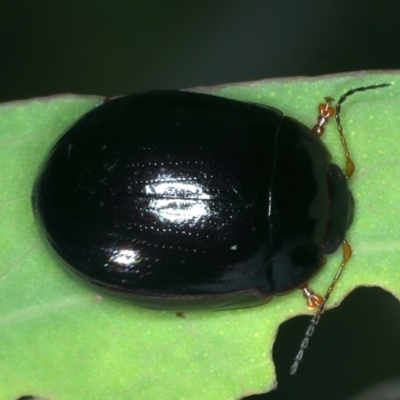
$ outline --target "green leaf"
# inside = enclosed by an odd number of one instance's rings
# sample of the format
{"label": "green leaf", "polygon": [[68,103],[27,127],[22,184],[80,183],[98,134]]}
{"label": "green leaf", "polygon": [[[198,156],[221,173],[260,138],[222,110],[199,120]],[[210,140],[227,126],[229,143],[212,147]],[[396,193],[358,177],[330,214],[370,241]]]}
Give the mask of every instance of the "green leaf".
{"label": "green leaf", "polygon": [[[102,100],[98,97],[64,95],[55,97],[8,103],[0,106],[0,236],[0,398],[13,399],[25,393],[54,400],[99,399],[191,399],[224,400],[265,391],[274,386],[274,368],[271,358],[271,349],[279,324],[292,316],[308,313],[299,291],[275,299],[265,306],[231,311],[186,313],[186,318],[177,318],[174,313],[142,309],[101,296],[69,276],[53,259],[42,242],[31,211],[30,193],[38,168],[54,142],[70,124]],[[295,78],[238,84],[197,90],[246,101],[270,105],[310,126],[316,122],[316,108],[326,95],[337,98],[350,88],[387,82],[394,83],[391,87],[355,94],[343,104],[342,119],[350,151],[356,164],[356,171],[350,182],[356,203],[356,216],[347,238],[355,251],[329,302],[329,306],[335,306],[356,286],[378,285],[400,297],[400,273],[397,265],[400,246],[398,231],[400,216],[398,209],[400,170],[398,163],[400,159],[400,89],[398,73],[357,73],[313,78]],[[327,265],[312,281],[311,287],[323,295],[341,261],[341,251],[329,257]],[[323,138],[337,164],[344,166],[344,157],[335,125],[331,122]],[[297,344],[303,338],[293,337]]]}

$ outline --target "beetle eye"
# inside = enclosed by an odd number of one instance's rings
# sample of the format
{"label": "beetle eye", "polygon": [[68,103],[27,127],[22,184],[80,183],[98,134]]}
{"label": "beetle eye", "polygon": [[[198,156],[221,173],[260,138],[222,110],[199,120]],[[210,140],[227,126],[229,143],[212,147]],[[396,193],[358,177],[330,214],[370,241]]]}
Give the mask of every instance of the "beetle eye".
{"label": "beetle eye", "polygon": [[337,251],[338,247],[341,245],[342,241],[339,239],[336,240],[328,241],[323,244],[323,253],[327,254],[331,254]]}

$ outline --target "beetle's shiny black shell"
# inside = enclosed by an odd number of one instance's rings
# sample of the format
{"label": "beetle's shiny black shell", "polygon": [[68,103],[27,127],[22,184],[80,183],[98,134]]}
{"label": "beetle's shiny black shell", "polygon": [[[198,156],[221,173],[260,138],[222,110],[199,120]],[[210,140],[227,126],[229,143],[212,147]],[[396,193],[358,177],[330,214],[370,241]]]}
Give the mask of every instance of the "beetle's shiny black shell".
{"label": "beetle's shiny black shell", "polygon": [[197,308],[228,308],[249,306],[267,302],[273,294],[283,294],[303,284],[319,270],[323,253],[335,251],[343,239],[352,219],[353,201],[340,167],[329,163],[330,155],[324,146],[307,127],[271,108],[203,94],[175,91],[164,91],[125,96],[105,103],[84,116],[59,139],[42,167],[33,190],[33,208],[46,239],[68,268],[88,282],[139,305],[156,308],[182,310]]}

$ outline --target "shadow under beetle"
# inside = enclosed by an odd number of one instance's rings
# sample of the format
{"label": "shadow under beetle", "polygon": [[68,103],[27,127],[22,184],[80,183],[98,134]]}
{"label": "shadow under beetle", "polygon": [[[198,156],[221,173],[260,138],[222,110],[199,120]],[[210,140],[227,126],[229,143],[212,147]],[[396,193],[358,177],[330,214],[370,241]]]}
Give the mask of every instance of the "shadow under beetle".
{"label": "shadow under beetle", "polygon": [[[39,224],[46,240],[70,271],[95,287],[140,306],[178,311],[197,309],[222,309],[248,307],[266,303],[275,295],[282,295],[301,287],[311,307],[318,307],[292,368],[294,373],[326,302],[351,253],[351,248],[344,239],[353,217],[354,202],[346,180],[354,169],[343,134],[340,118],[340,107],[344,100],[355,92],[387,86],[383,84],[354,89],[344,94],[334,108],[329,97],[320,105],[318,122],[312,130],[274,108],[204,94],[181,91],[157,91],[120,97],[106,102],[83,116],[56,143],[43,165],[33,188],[33,207]],[[326,264],[323,255],[335,252],[342,243],[344,256],[341,266],[324,298],[307,288],[307,282]],[[319,138],[328,119],[335,115],[347,162],[345,175],[337,165],[330,163],[330,154]]]}

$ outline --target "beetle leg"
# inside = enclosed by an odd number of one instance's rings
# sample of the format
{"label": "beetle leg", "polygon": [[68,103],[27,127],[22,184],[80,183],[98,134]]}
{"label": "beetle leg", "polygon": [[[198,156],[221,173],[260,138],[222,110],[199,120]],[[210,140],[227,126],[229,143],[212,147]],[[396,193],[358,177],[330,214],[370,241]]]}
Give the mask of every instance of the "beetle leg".
{"label": "beetle leg", "polygon": [[304,337],[300,345],[300,348],[296,356],[290,369],[290,374],[293,375],[295,374],[302,359],[305,351],[308,345],[310,338],[313,334],[315,328],[319,321],[321,315],[325,309],[325,305],[329,298],[331,293],[335,286],[339,278],[352,254],[352,250],[350,244],[345,240],[343,240],[342,245],[343,253],[343,257],[342,262],[331,283],[321,303],[316,307],[318,307],[317,311],[311,320]]}
{"label": "beetle leg", "polygon": [[324,299],[321,295],[317,294],[311,289],[309,288],[307,284],[304,284],[300,286],[301,291],[302,290],[304,298],[306,298],[307,302],[307,308],[311,310],[314,309],[322,304]]}
{"label": "beetle leg", "polygon": [[[299,289],[302,290],[304,298],[308,299],[307,300],[307,308],[311,310],[312,310],[321,305],[323,301],[323,297],[321,295],[317,294],[311,289],[308,287],[308,283],[304,283],[303,285],[300,285]],[[326,263],[326,259],[325,257],[321,257],[320,259],[320,263],[319,268],[322,268]]]}
{"label": "beetle leg", "polygon": [[318,109],[319,114],[318,118],[317,123],[312,129],[312,131],[315,135],[315,136],[319,137],[323,134],[325,130],[325,126],[329,119],[330,118],[335,115],[335,108],[329,104],[334,100],[330,97],[325,97],[326,102],[324,103],[319,104]]}

